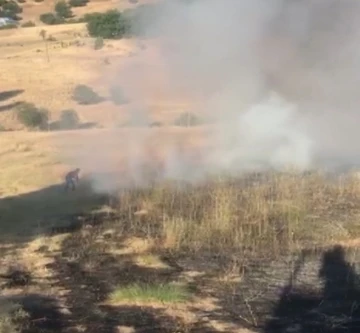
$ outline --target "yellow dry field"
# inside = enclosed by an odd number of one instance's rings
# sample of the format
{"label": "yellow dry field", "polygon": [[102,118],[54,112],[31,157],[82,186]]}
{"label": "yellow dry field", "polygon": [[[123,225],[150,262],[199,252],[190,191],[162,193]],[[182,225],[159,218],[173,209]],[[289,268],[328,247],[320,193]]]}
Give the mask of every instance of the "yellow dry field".
{"label": "yellow dry field", "polygon": [[[128,0],[90,0],[86,6],[82,7],[73,7],[72,11],[74,15],[74,18],[80,17],[86,13],[97,12],[103,12],[107,10],[116,8],[122,10],[129,8],[134,7]],[[54,12],[54,8],[57,1],[55,0],[45,0],[41,2],[36,2],[32,0],[21,5],[23,9],[23,13],[21,15],[23,19],[22,22],[32,21],[38,25],[43,25],[43,23],[39,20],[39,16],[43,13]],[[151,2],[148,0],[141,2],[145,3]]]}
{"label": "yellow dry field", "polygon": [[[94,123],[99,127],[112,127],[126,122],[132,110],[146,107],[151,119],[165,124],[172,123],[178,114],[188,110],[189,103],[180,98],[175,100],[170,97],[164,77],[164,71],[158,56],[155,41],[140,42],[132,39],[125,39],[117,41],[106,41],[102,50],[94,50],[94,39],[89,37],[84,23],[49,26],[38,23],[36,27],[0,30],[0,46],[1,50],[0,61],[0,124],[7,129],[22,129],[14,115],[14,109],[19,102],[29,102],[50,111],[50,121],[56,121],[61,111],[65,109],[75,109],[83,123]],[[80,84],[88,85],[106,100],[98,104],[85,106],[77,104],[72,98],[74,88]],[[132,5],[127,1],[90,1],[87,6],[73,9],[80,15],[97,11],[104,11],[110,8],[125,9]],[[23,21],[32,20],[40,14],[49,10],[54,3],[46,0],[41,3],[30,3],[24,5]],[[110,87],[115,86],[133,91],[127,103],[123,105],[115,105],[110,99]],[[132,68],[124,75],[124,69],[136,67],[138,63],[146,67],[135,72]],[[47,44],[40,35],[42,30],[46,30]]]}

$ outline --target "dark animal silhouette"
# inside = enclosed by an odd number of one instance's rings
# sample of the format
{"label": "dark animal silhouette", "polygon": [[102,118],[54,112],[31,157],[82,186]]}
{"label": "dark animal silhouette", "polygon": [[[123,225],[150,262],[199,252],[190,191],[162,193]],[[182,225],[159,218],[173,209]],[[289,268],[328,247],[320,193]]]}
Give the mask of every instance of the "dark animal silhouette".
{"label": "dark animal silhouette", "polygon": [[65,189],[66,193],[70,188],[73,192],[75,190],[77,185],[79,181],[79,176],[80,170],[79,168],[75,168],[77,169],[71,171],[66,174],[65,179]]}

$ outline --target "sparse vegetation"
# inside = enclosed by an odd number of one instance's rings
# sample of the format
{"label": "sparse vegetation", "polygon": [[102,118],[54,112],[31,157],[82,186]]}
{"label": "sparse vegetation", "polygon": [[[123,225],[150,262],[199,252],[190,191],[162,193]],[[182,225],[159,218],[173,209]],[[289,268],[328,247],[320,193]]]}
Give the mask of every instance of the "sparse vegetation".
{"label": "sparse vegetation", "polygon": [[70,0],[69,3],[70,6],[75,7],[81,7],[86,6],[89,1],[90,0]]}
{"label": "sparse vegetation", "polygon": [[47,128],[48,122],[48,110],[41,108],[37,108],[33,103],[22,102],[16,109],[16,115],[19,122],[24,125],[28,128],[35,129],[33,128],[43,129]]}
{"label": "sparse vegetation", "polygon": [[37,25],[32,21],[28,21],[24,23],[23,22],[22,27],[34,27]]}
{"label": "sparse vegetation", "polygon": [[186,113],[182,113],[174,122],[174,125],[177,126],[185,126],[183,127],[197,126],[202,124],[202,122],[200,118],[194,114],[187,112]]}
{"label": "sparse vegetation", "polygon": [[6,25],[2,26],[1,25],[0,30],[15,29],[19,27],[18,26],[14,24],[8,24]]}
{"label": "sparse vegetation", "polygon": [[60,129],[77,129],[80,123],[78,115],[75,110],[70,109],[68,110],[64,110],[62,111],[60,116],[59,125]]}
{"label": "sparse vegetation", "polygon": [[94,13],[83,16],[87,23],[87,29],[90,36],[95,37],[101,37],[105,39],[117,39],[121,38],[125,36],[129,30],[129,23],[127,19],[123,15],[123,14],[116,10],[110,10],[104,13]]}
{"label": "sparse vegetation", "polygon": [[145,303],[152,302],[169,303],[173,303],[184,302],[189,298],[189,294],[184,287],[176,285],[167,284],[153,285],[149,285],[134,284],[125,287],[121,286],[115,289],[111,294],[109,298],[112,303],[125,302],[139,302]]}
{"label": "sparse vegetation", "polygon": [[40,15],[40,21],[46,24],[51,25],[55,25],[64,23],[64,20],[61,18],[57,16],[53,13],[48,12],[50,13],[45,13]]}
{"label": "sparse vegetation", "polygon": [[73,95],[73,99],[78,103],[82,105],[88,105],[100,103],[104,99],[96,93],[93,89],[85,85],[77,85],[74,90]]}

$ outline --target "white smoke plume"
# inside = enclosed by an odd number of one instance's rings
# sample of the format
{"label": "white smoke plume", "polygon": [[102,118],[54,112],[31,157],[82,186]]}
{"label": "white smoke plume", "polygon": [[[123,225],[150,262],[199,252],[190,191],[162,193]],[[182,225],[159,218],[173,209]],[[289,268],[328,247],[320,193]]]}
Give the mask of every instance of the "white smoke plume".
{"label": "white smoke plume", "polygon": [[[360,82],[360,2],[356,0],[170,0],[161,2],[150,16],[143,15],[136,23],[138,28],[145,33],[144,42],[156,46],[157,57],[147,56],[148,49],[143,50],[143,59],[121,69],[118,74],[122,82],[129,82],[124,88],[131,98],[143,102],[147,93],[143,83],[163,73],[163,90],[193,102],[193,108],[212,124],[203,134],[209,144],[198,151],[203,163],[195,164],[196,156],[183,151],[174,144],[168,143],[164,153],[160,178],[167,178],[193,181],[205,179],[206,175],[215,173],[238,174],[245,171],[262,170],[269,168],[281,169],[290,165],[302,169],[339,163],[346,157],[349,163],[356,163],[357,124],[359,119],[358,102]],[[139,166],[142,162],[151,136],[158,135],[159,130],[147,129],[143,135],[135,134],[128,137],[127,162],[132,172],[132,177],[142,182]]]}

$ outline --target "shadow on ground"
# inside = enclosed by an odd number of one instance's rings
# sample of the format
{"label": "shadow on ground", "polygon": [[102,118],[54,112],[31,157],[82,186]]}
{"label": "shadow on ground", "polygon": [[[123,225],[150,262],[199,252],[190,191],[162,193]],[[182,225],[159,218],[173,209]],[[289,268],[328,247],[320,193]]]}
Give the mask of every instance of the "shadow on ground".
{"label": "shadow on ground", "polygon": [[311,332],[334,333],[352,333],[359,332],[360,328],[360,299],[359,278],[355,272],[353,267],[345,260],[345,250],[340,246],[336,246],[323,253],[322,264],[319,275],[323,282],[323,287],[321,292],[317,295],[309,292],[293,289],[290,283],[285,287],[272,315],[273,318],[266,323],[265,328],[265,333],[296,332],[302,333]]}
{"label": "shadow on ground", "polygon": [[[3,306],[0,310],[0,318],[4,319],[8,316],[11,315],[13,319],[13,323],[19,327],[22,333],[56,332],[61,332],[66,322],[66,316],[63,312],[56,299],[38,294],[28,294],[26,295],[21,295],[2,297],[1,301]],[[26,315],[26,317],[20,316],[10,312],[9,313],[3,312],[6,308],[5,304],[19,305]],[[4,326],[0,326],[0,328],[5,328]],[[15,332],[13,329],[11,332]],[[17,329],[16,332],[20,332]]]}
{"label": "shadow on ground", "polygon": [[4,91],[0,92],[0,102],[2,102],[12,98],[24,92],[25,91],[21,89],[18,89],[14,90]]}
{"label": "shadow on ground", "polygon": [[0,112],[12,110],[13,109],[23,103],[18,101],[17,102],[13,102],[8,104],[2,105],[0,107]]}
{"label": "shadow on ground", "polygon": [[[212,284],[213,288],[206,288],[205,294],[201,290],[214,277],[209,273],[195,279],[193,285],[205,296],[210,296],[216,300],[217,309],[209,311],[194,307],[193,312],[216,321],[233,324],[237,327],[244,327],[252,331],[267,333],[309,333],[313,332],[332,333],[354,333],[360,331],[360,279],[354,268],[359,265],[359,252],[355,249],[345,249],[340,246],[335,246],[329,249],[309,250],[301,252],[298,259],[293,255],[286,258],[279,258],[274,262],[256,262],[248,264],[245,272],[240,281],[230,282],[216,285]],[[346,259],[345,254],[351,255],[356,264],[351,265]]]}
{"label": "shadow on ground", "polygon": [[2,247],[15,242],[16,246],[20,246],[22,241],[25,243],[34,238],[47,233],[55,226],[59,227],[68,225],[71,217],[76,214],[90,214],[104,205],[107,199],[105,196],[94,194],[89,184],[85,182],[75,191],[66,193],[64,189],[64,184],[57,184],[32,192],[4,198],[0,198],[0,239]]}
{"label": "shadow on ground", "polygon": [[78,124],[77,127],[71,128],[64,128],[61,123],[62,122],[56,121],[51,123],[50,122],[49,129],[52,131],[64,131],[73,130],[86,129],[90,129],[95,128],[99,125],[97,123],[93,122],[87,122]]}

